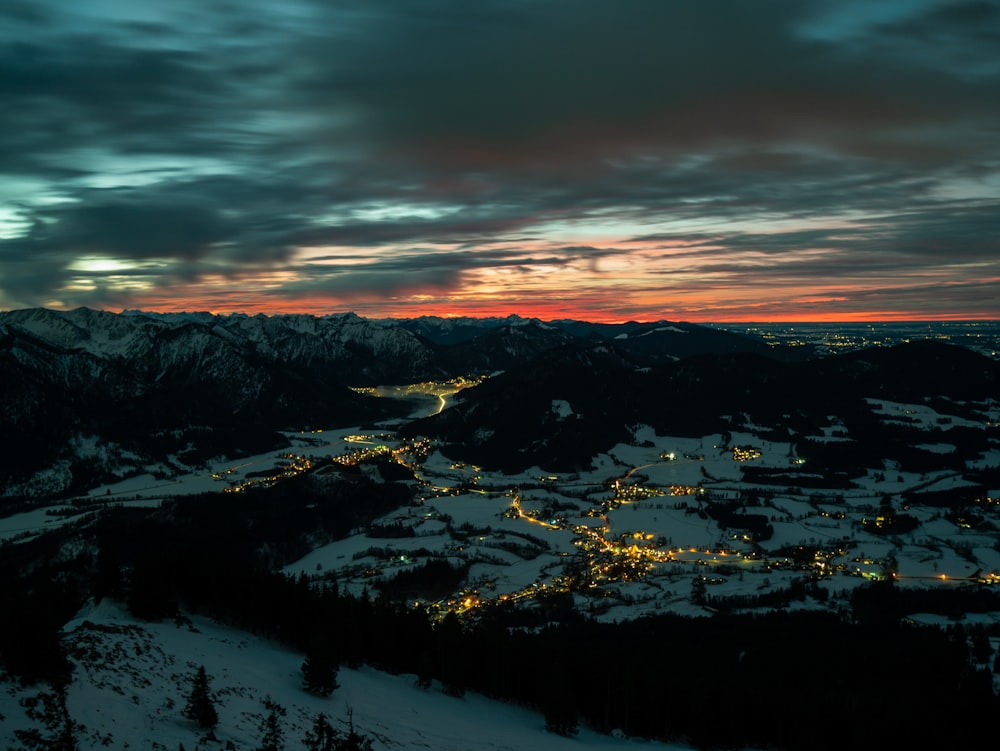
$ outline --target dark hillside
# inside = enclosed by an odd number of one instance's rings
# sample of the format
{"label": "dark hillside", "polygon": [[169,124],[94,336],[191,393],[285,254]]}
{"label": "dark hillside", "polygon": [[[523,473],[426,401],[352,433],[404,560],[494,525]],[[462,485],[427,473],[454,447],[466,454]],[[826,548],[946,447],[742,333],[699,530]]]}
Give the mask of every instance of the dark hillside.
{"label": "dark hillside", "polygon": [[[860,456],[895,456],[910,465],[923,461],[930,466],[950,460],[910,449],[916,430],[879,420],[866,398],[925,403],[946,398],[950,403],[980,400],[1000,395],[1000,365],[964,348],[935,342],[919,342],[799,363],[781,363],[770,358],[746,353],[695,356],[673,363],[638,368],[632,356],[603,345],[555,351],[523,367],[506,372],[463,394],[460,402],[442,414],[408,425],[407,432],[434,436],[446,442],[456,458],[498,468],[521,469],[537,464],[555,471],[573,470],[585,458],[629,439],[631,426],[647,423],[663,435],[707,435],[751,423],[773,428],[776,438],[791,440],[797,435],[814,433],[835,415],[855,441],[853,454]],[[970,451],[983,449],[982,435],[959,431],[951,433]],[[860,469],[853,459],[836,471]],[[925,429],[918,443],[932,441],[935,436]],[[568,403],[571,414],[561,415],[558,404]]]}

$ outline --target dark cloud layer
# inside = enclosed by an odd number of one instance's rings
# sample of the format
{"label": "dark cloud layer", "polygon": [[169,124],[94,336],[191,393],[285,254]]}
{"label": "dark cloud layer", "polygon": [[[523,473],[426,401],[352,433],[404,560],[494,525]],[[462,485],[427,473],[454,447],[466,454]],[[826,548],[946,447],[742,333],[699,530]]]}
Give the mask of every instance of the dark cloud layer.
{"label": "dark cloud layer", "polygon": [[656,0],[375,0],[363,4],[320,0],[128,4],[9,0],[0,11],[0,308],[43,305],[227,307],[260,310],[353,307],[369,314],[487,310],[564,310],[595,317],[751,318],[760,311],[783,316],[787,285],[815,286],[808,314],[995,316],[1000,261],[1000,3],[957,0],[775,0],[765,3],[675,3]]}

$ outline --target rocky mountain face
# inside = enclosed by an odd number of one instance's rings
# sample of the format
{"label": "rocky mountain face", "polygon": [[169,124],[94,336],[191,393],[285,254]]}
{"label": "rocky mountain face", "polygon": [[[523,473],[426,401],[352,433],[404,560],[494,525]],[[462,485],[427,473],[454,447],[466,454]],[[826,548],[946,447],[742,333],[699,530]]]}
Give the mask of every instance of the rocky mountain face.
{"label": "rocky mountain face", "polygon": [[[390,402],[353,393],[347,386],[428,375],[434,351],[410,332],[348,315],[320,319],[308,316],[163,316],[132,313],[120,315],[81,309],[73,311],[23,310],[0,315],[0,396],[3,400],[0,483],[9,495],[32,495],[53,490],[50,483],[28,488],[22,484],[40,470],[68,461],[74,480],[58,489],[73,490],[117,464],[154,464],[174,455],[181,463],[196,463],[207,456],[254,448],[265,449],[274,441],[274,431],[315,425],[355,423],[389,416]],[[73,443],[89,444],[89,457]]]}

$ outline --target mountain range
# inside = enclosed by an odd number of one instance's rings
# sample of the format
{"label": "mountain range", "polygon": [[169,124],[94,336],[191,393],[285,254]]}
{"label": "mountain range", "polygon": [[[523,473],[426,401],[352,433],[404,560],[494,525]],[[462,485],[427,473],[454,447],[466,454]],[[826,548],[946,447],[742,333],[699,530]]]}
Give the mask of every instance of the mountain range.
{"label": "mountain range", "polygon": [[533,464],[569,470],[629,435],[630,426],[645,424],[683,436],[728,428],[735,419],[758,420],[786,433],[823,419],[836,406],[853,415],[864,395],[896,399],[942,396],[971,400],[997,393],[997,363],[963,348],[928,342],[819,359],[805,347],[781,347],[755,338],[698,325],[672,322],[605,324],[510,317],[486,319],[426,317],[406,320],[369,320],[350,313],[324,316],[113,313],[82,308],[70,311],[30,309],[0,313],[0,450],[0,484],[9,500],[72,494],[141,470],[168,474],[218,457],[254,453],[282,445],[278,431],[375,423],[412,414],[412,405],[367,393],[363,387],[490,375],[484,384],[461,393],[453,409],[411,424],[404,431],[432,436],[453,447],[455,456],[514,469]]}
{"label": "mountain range", "polygon": [[350,313],[330,316],[276,315],[159,314],[129,311],[119,314],[82,308],[70,311],[28,309],[0,313],[0,396],[2,400],[0,478],[8,496],[33,496],[78,491],[112,473],[162,463],[165,473],[175,464],[191,465],[212,456],[265,449],[277,443],[273,431],[369,422],[407,414],[409,408],[349,389],[498,372],[519,366],[559,348],[587,349],[599,344],[635,367],[710,351],[769,352],[768,346],[759,340],[688,324],[625,324],[617,326],[562,322],[548,323],[514,316],[502,319],[426,318],[407,320],[369,320]]}

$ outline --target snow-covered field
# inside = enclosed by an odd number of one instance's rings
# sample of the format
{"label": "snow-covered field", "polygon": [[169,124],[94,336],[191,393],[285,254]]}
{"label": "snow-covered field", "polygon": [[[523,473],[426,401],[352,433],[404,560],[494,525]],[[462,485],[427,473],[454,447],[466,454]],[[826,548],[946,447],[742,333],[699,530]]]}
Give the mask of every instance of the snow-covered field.
{"label": "snow-covered field", "polygon": [[[465,590],[454,594],[491,601],[538,587],[557,587],[565,565],[584,547],[603,547],[607,555],[626,555],[630,545],[654,552],[648,572],[637,580],[595,580],[592,590],[576,593],[577,603],[597,617],[611,620],[655,612],[703,614],[711,611],[692,603],[692,580],[702,578],[710,596],[748,595],[788,588],[793,582],[822,575],[820,586],[831,594],[846,596],[866,579],[895,571],[901,586],[951,586],[1000,571],[1000,555],[994,547],[995,534],[965,528],[943,518],[940,508],[918,507],[907,510],[919,523],[915,531],[883,536],[872,531],[883,497],[890,496],[898,510],[906,490],[959,488],[967,483],[956,472],[903,473],[873,457],[873,469],[847,489],[828,490],[747,484],[741,477],[741,462],[772,469],[787,469],[796,459],[794,444],[769,441],[748,430],[733,433],[725,444],[720,434],[691,439],[657,435],[648,427],[639,427],[633,444],[621,444],[594,459],[592,471],[557,476],[538,466],[508,476],[458,464],[434,450],[418,470],[427,482],[419,503],[393,511],[377,523],[411,528],[413,536],[387,538],[362,532],[318,548],[285,569],[289,574],[335,575],[340,586],[357,593],[434,558],[469,567]],[[731,523],[724,528],[706,514],[703,494],[717,500],[736,499],[749,493],[761,498],[743,511],[766,518],[774,533],[756,543]],[[786,551],[800,548],[820,551],[816,562],[791,562]],[[836,609],[844,604],[832,597],[795,605]],[[880,403],[881,408],[924,415],[908,405]],[[616,484],[640,489],[635,495],[613,489]],[[996,515],[988,503],[983,513]]]}

